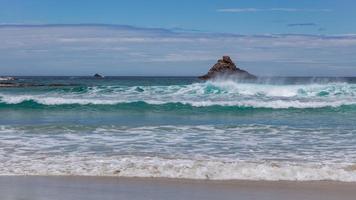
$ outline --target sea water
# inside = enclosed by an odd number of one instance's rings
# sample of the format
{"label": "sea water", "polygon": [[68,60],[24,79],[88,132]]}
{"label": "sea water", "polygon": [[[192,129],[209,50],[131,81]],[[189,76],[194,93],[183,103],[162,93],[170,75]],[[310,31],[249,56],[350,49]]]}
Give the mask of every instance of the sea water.
{"label": "sea water", "polygon": [[[331,180],[356,182],[356,78],[264,78],[253,81],[225,80],[202,81],[192,77],[108,77],[104,79],[96,79],[89,77],[18,77],[18,82],[45,85],[40,87],[0,88],[0,175],[76,175],[142,177],[158,177],[225,180]],[[49,84],[64,84],[55,87]]]}

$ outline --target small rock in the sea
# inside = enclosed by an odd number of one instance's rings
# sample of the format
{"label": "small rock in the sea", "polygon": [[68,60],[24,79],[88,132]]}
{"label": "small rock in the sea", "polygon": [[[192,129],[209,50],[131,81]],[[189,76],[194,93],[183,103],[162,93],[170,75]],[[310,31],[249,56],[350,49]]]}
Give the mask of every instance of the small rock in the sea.
{"label": "small rock in the sea", "polygon": [[215,78],[220,77],[234,77],[242,79],[256,79],[257,77],[244,70],[237,68],[236,66],[229,56],[223,56],[223,58],[218,60],[216,64],[209,70],[207,74],[204,75],[199,77],[201,79],[206,80]]}
{"label": "small rock in the sea", "polygon": [[0,87],[17,87],[18,85],[19,84],[7,82],[0,82]]}
{"label": "small rock in the sea", "polygon": [[103,78],[105,77],[99,74],[97,72],[94,76],[94,78]]}

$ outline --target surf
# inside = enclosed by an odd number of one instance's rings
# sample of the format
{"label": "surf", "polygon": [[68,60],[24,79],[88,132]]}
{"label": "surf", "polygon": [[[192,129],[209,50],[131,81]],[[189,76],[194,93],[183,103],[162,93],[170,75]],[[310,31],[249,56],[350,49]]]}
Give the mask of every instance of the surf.
{"label": "surf", "polygon": [[189,84],[173,85],[135,85],[131,86],[114,84],[110,85],[85,86],[66,88],[41,88],[37,89],[31,88],[19,89],[15,89],[0,91],[0,103],[3,107],[7,105],[13,105],[23,106],[30,103],[49,106],[58,105],[105,105],[116,106],[122,104],[128,104],[132,103],[143,102],[149,105],[165,105],[169,104],[184,105],[195,107],[209,107],[213,106],[246,108],[295,109],[320,108],[350,106],[356,105],[356,84],[343,82],[300,84],[282,84],[260,83],[246,83],[229,80],[215,80],[217,81],[198,82]]}
{"label": "surf", "polygon": [[[355,129],[315,128],[297,128],[289,126],[278,126],[251,124],[234,126],[220,125],[193,125],[138,126],[94,125],[66,125],[55,124],[51,125],[6,125],[0,126],[1,151],[9,152],[10,157],[5,154],[0,157],[0,175],[59,175],[66,176],[70,175],[101,176],[134,177],[152,177],[212,180],[289,180],[296,181],[329,180],[351,182],[356,182],[354,158]],[[339,151],[350,152],[341,158]]]}

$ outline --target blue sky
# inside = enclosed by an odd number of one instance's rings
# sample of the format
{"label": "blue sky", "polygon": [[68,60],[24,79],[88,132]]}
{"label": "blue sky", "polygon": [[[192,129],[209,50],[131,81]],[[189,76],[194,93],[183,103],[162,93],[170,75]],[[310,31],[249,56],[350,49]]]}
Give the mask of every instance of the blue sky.
{"label": "blue sky", "polygon": [[340,76],[351,75],[356,76],[356,13],[356,1],[346,0],[300,0],[296,1],[258,0],[193,0],[166,1],[160,0],[142,1],[136,0],[106,0],[102,1],[68,0],[55,1],[47,0],[0,0],[0,73],[18,75],[85,75],[97,72],[109,75],[198,75],[204,73],[223,54],[229,54],[240,67],[259,75],[319,75],[326,76],[335,75]]}

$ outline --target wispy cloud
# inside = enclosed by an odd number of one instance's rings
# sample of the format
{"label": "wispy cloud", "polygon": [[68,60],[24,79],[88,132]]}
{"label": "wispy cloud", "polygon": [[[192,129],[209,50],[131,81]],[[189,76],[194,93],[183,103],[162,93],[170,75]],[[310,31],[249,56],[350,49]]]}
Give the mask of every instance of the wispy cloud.
{"label": "wispy cloud", "polygon": [[330,12],[333,10],[329,9],[309,9],[291,8],[224,8],[222,9],[218,9],[217,12],[227,12],[234,13],[251,12]]}
{"label": "wispy cloud", "polygon": [[[120,75],[136,75],[140,72],[144,75],[197,75],[205,72],[216,59],[225,54],[231,55],[242,67],[256,74],[271,73],[280,75],[288,72],[293,75],[302,75],[309,72],[309,66],[329,76],[325,68],[329,66],[342,67],[348,67],[349,71],[342,72],[356,74],[356,57],[356,35],[294,35],[290,34],[264,35],[244,35],[232,34],[176,31],[168,29],[151,29],[123,26],[95,25],[39,25],[35,26],[21,25],[0,25],[0,69],[2,73],[9,72],[29,72],[37,74],[47,72],[51,74],[58,71],[68,75],[75,71],[93,73],[99,69],[104,73]],[[299,73],[294,71],[299,69]]]}
{"label": "wispy cloud", "polygon": [[286,25],[290,27],[305,26],[317,26],[317,24],[315,23],[290,23],[292,24],[288,24]]}

